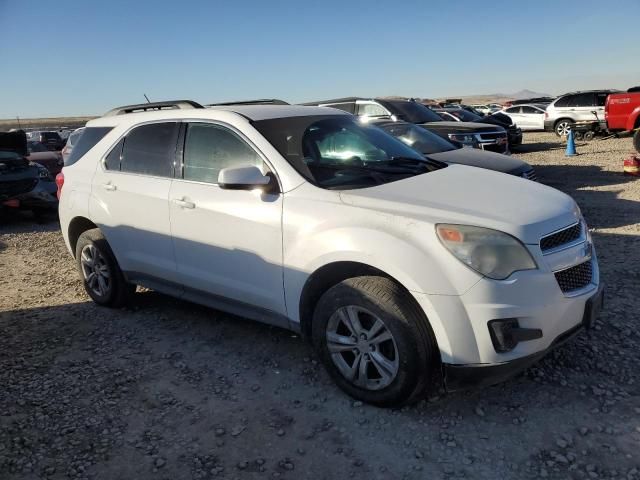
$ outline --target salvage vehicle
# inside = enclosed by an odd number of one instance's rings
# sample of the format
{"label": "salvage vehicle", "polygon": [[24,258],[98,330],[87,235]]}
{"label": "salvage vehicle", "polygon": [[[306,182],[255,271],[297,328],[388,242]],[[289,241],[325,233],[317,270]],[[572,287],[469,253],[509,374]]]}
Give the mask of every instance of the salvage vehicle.
{"label": "salvage vehicle", "polygon": [[62,170],[63,162],[62,154],[59,152],[49,150],[47,147],[39,142],[32,141],[28,141],[27,146],[28,154],[27,158],[28,160],[46,167],[53,178]]}
{"label": "salvage vehicle", "polygon": [[352,397],[375,405],[392,406],[417,401],[442,377],[449,390],[494,383],[517,373],[594,321],[602,304],[602,285],[589,230],[575,201],[560,191],[510,175],[462,165],[449,165],[428,159],[384,131],[338,109],[287,105],[228,105],[205,108],[195,102],[184,100],[119,107],[88,123],[59,177],[61,230],[66,244],[75,261],[86,292],[99,306],[116,307],[123,305],[138,285],[297,332],[311,340],[334,382]]}
{"label": "salvage vehicle", "polygon": [[497,125],[503,128],[507,131],[508,139],[508,146],[510,150],[515,148],[522,144],[523,139],[522,130],[509,116],[499,112],[484,116],[480,116],[464,108],[453,108],[433,109],[437,113],[445,113],[455,117],[461,122],[467,122],[484,123],[492,125]]}
{"label": "salvage vehicle", "polygon": [[608,95],[619,92],[616,90],[591,90],[589,91],[580,91],[565,94],[557,98],[546,107],[544,125],[545,130],[549,131],[553,131],[559,136],[567,136],[571,128],[571,124],[580,121],[589,121],[598,120],[602,122],[601,129],[606,129],[606,125],[604,113],[606,100]]}
{"label": "salvage vehicle", "polygon": [[380,128],[431,159],[444,162],[448,164],[459,164],[482,168],[513,175],[531,180],[537,181],[537,176],[532,166],[521,160],[506,155],[475,149],[461,148],[423,128],[407,122],[380,119],[369,122]]}
{"label": "salvage vehicle", "polygon": [[446,139],[460,146],[465,146],[503,153],[508,152],[508,142],[506,130],[499,126],[488,126],[482,123],[445,121],[431,109],[420,103],[412,100],[394,100],[378,98],[364,98],[351,97],[347,98],[304,103],[304,105],[326,106],[339,109],[368,119],[379,118],[390,118],[394,120],[401,120],[417,124]]}
{"label": "salvage vehicle", "polygon": [[633,141],[635,150],[640,152],[640,87],[631,88],[625,93],[618,93],[608,95],[605,106],[605,118],[608,131],[616,132],[625,131],[630,132],[634,132]]}
{"label": "salvage vehicle", "polygon": [[525,104],[508,107],[506,107],[501,113],[511,118],[511,120],[523,130],[536,130],[540,131],[544,130],[544,122],[546,105],[538,104]]}
{"label": "salvage vehicle", "polygon": [[29,161],[28,156],[26,134],[22,131],[7,132],[0,132],[0,211],[15,210],[30,210],[38,216],[55,212],[58,206],[58,201],[56,197],[56,186],[53,178],[45,166]]}
{"label": "salvage vehicle", "polygon": [[46,146],[50,150],[55,151],[59,151],[63,148],[64,144],[63,140],[60,136],[58,132],[54,131],[48,131],[34,130],[26,133],[28,141],[34,141],[39,142]]}

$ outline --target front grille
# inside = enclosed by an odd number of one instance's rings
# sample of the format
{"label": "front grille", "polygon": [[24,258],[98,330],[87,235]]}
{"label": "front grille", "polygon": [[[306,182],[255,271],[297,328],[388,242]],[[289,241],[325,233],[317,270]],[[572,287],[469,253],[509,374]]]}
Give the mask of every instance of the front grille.
{"label": "front grille", "polygon": [[583,225],[581,221],[579,223],[542,238],[540,241],[540,247],[543,252],[547,251],[572,242],[577,240],[581,237]]}
{"label": "front grille", "polygon": [[0,181],[0,197],[9,197],[28,192],[34,188],[38,180],[33,178],[28,179],[8,181]]}
{"label": "front grille", "polygon": [[524,172],[523,172],[521,176],[526,179],[533,181],[538,181],[538,178],[536,173],[534,169],[531,169]]}
{"label": "front grille", "polygon": [[485,133],[480,133],[479,135],[481,139],[481,140],[485,141],[492,140],[505,139],[506,137],[506,132],[489,132]]}
{"label": "front grille", "polygon": [[589,285],[592,279],[592,261],[589,260],[583,263],[559,272],[555,272],[555,276],[559,286],[563,293],[567,293],[581,289]]}

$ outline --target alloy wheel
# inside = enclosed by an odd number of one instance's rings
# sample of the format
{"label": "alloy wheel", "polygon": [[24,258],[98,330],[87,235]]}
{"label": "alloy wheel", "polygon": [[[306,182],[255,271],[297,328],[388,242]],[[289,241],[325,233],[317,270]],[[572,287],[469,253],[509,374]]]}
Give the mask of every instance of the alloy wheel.
{"label": "alloy wheel", "polygon": [[327,323],[326,336],[327,346],[333,363],[344,377],[358,387],[370,390],[378,390],[386,387],[391,384],[398,374],[399,366],[399,358],[397,345],[391,332],[380,318],[368,310],[359,306],[352,305],[339,308],[332,316]]}
{"label": "alloy wheel", "polygon": [[81,264],[84,279],[89,289],[98,296],[104,297],[109,293],[111,286],[111,274],[105,258],[93,244],[87,244],[81,251]]}
{"label": "alloy wheel", "polygon": [[561,122],[556,125],[556,133],[560,136],[568,136],[569,133],[571,129],[569,122]]}

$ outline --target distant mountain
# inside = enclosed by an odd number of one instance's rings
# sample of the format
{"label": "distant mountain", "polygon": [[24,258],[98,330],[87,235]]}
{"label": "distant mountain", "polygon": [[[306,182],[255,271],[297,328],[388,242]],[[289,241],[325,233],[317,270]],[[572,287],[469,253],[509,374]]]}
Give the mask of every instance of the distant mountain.
{"label": "distant mountain", "polygon": [[518,100],[523,99],[541,97],[547,97],[551,96],[550,94],[537,92],[528,89],[524,89],[517,92],[509,94],[498,93],[491,95],[486,96],[493,96],[501,98],[510,98]]}

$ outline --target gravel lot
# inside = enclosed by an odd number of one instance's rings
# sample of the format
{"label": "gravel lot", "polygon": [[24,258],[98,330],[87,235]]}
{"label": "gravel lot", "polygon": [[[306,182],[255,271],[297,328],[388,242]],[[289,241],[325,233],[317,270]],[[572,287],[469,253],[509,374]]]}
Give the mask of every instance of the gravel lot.
{"label": "gravel lot", "polygon": [[227,479],[287,478],[291,479],[558,478],[599,478],[640,479],[640,345],[637,298],[640,287],[640,181],[622,175],[622,160],[632,149],[631,138],[577,143],[579,157],[564,158],[564,148],[553,134],[527,133],[519,157],[536,166],[541,181],[567,192],[577,200],[593,230],[602,273],[607,286],[605,310],[594,330],[585,332],[516,379],[484,390],[435,397],[403,410],[384,410],[355,403],[335,388],[307,345],[296,335],[149,292],[139,292],[130,308],[116,311],[95,307],[83,292],[73,262],[64,247],[57,222],[38,224],[26,215],[0,221],[0,479],[36,478]]}

